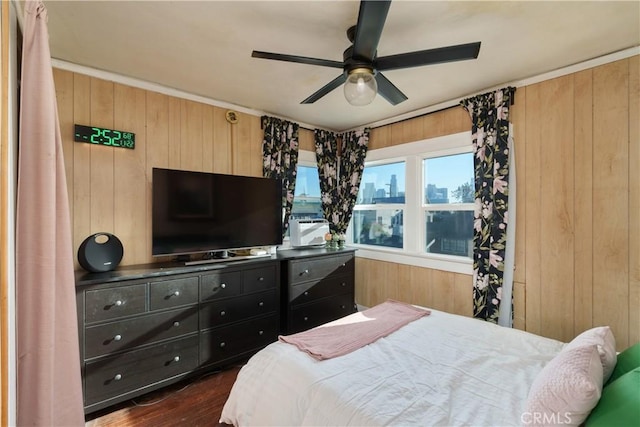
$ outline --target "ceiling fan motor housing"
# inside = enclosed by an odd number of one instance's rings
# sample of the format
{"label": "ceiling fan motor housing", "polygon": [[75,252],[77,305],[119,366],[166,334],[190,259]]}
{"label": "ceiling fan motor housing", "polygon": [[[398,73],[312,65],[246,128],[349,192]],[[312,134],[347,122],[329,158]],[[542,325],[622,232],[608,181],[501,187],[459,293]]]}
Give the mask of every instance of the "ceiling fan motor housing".
{"label": "ceiling fan motor housing", "polygon": [[372,62],[365,59],[358,59],[353,56],[353,45],[345,50],[343,54],[344,72],[346,77],[357,69],[365,69],[369,70],[372,75],[376,75],[376,70],[374,67]]}

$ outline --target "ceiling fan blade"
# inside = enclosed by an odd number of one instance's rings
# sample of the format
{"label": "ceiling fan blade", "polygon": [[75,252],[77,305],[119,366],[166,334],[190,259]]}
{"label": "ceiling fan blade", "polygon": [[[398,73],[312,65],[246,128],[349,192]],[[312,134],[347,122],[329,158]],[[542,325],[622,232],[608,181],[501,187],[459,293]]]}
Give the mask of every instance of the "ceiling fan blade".
{"label": "ceiling fan blade", "polygon": [[464,44],[413,52],[382,57],[377,58],[374,65],[376,69],[382,71],[428,65],[477,58],[479,53],[481,42]]}
{"label": "ceiling fan blade", "polygon": [[405,95],[382,74],[383,73],[378,72],[375,77],[378,87],[378,93],[386,99],[390,103],[393,105],[396,105],[408,99],[406,95]]}
{"label": "ceiling fan blade", "polygon": [[343,73],[327,84],[310,96],[301,102],[301,104],[309,104],[313,103],[344,83],[346,81],[346,77],[344,73]]}
{"label": "ceiling fan blade", "polygon": [[336,61],[315,58],[292,55],[283,54],[257,51],[253,50],[251,57],[258,58],[276,60],[298,63],[313,65],[330,67],[343,69],[345,63]]}
{"label": "ceiling fan blade", "polygon": [[371,62],[375,56],[378,45],[390,5],[391,0],[379,1],[370,1],[362,0],[360,6],[353,46],[353,57]]}

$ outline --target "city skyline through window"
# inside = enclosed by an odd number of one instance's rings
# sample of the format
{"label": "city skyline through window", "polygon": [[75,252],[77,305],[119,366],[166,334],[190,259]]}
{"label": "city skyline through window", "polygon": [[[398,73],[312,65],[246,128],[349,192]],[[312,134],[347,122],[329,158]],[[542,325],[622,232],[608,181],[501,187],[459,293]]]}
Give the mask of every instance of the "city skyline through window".
{"label": "city skyline through window", "polygon": [[392,203],[404,203],[405,191],[406,186],[405,177],[405,162],[398,162],[366,167],[364,169],[357,201],[358,204]]}
{"label": "city skyline through window", "polygon": [[[425,190],[424,194],[425,198],[424,203],[466,203],[473,202],[474,174],[473,153],[465,153],[440,157],[428,158],[423,161],[424,180]],[[441,190],[432,198],[429,193],[433,189]],[[471,192],[465,192],[465,184]],[[468,197],[472,197],[470,201]]]}
{"label": "city skyline through window", "polygon": [[319,182],[319,175],[316,166],[311,166],[297,165],[296,183],[294,195],[294,199],[291,214],[291,219],[317,219],[324,218],[321,201],[321,192]]}

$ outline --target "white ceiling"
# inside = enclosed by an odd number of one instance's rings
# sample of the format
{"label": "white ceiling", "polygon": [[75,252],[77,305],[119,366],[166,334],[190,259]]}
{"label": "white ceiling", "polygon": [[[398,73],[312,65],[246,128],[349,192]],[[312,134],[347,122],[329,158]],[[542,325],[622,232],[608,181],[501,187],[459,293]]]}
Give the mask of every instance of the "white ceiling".
{"label": "white ceiling", "polygon": [[345,30],[356,23],[359,6],[358,1],[45,1],[49,16],[48,24],[52,57],[67,62],[106,71],[175,89],[210,99],[333,130],[350,129],[474,94],[499,85],[524,79],[614,52],[640,45],[640,1],[559,2],[555,1],[392,1],[378,48],[378,57],[477,41],[482,42],[478,59],[385,72],[386,77],[408,96],[408,100],[394,107],[379,96],[367,107],[355,107],[347,104],[340,87],[313,104],[301,105],[301,101],[337,76],[339,69],[252,58],[252,49],[342,61],[342,53],[349,45]]}

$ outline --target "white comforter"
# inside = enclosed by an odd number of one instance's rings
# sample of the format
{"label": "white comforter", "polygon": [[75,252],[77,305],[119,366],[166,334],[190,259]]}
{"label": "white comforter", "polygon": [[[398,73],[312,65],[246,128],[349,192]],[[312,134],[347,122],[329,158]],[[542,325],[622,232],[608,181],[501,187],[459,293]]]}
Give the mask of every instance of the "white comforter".
{"label": "white comforter", "polygon": [[290,344],[275,342],[256,354],[241,370],[223,410],[220,421],[238,426],[454,426],[468,425],[481,426],[503,426],[522,425],[521,416],[524,402],[535,376],[564,347],[563,343],[521,331],[497,326],[483,321],[432,310],[432,314],[408,324],[390,335],[347,355],[319,362]]}

